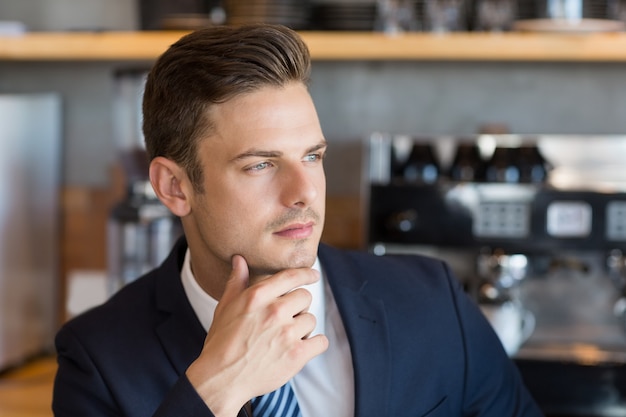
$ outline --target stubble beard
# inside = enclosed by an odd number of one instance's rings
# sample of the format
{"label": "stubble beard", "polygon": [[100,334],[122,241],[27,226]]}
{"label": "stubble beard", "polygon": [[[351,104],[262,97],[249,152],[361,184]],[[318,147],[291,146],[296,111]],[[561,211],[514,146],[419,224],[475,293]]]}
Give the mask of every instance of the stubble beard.
{"label": "stubble beard", "polygon": [[266,261],[260,260],[262,264],[254,266],[250,265],[250,273],[256,275],[272,275],[285,269],[302,268],[309,268],[313,266],[317,256],[317,250],[321,234],[319,228],[323,227],[323,217],[312,208],[309,207],[303,210],[297,209],[292,209],[286,212],[278,218],[267,225],[265,229],[267,233],[271,234],[292,223],[297,222],[307,223],[313,221],[317,230],[310,236],[304,239],[294,240],[288,250],[291,252],[285,261],[280,255],[276,261],[272,260],[275,255],[271,253],[267,255]]}

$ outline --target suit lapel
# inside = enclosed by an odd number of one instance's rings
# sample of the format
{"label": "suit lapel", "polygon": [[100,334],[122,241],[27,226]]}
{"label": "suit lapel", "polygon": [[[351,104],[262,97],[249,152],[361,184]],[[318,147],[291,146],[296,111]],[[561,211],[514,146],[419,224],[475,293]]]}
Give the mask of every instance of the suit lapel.
{"label": "suit lapel", "polygon": [[366,273],[347,263],[338,253],[327,248],[322,248],[320,256],[326,277],[330,284],[348,336],[352,357],[355,381],[355,416],[370,415],[387,415],[390,384],[390,346],[387,321],[384,303],[374,295],[368,294]]}
{"label": "suit lapel", "polygon": [[196,359],[202,348],[206,334],[185,295],[180,276],[180,272],[187,247],[186,242],[181,241],[176,246],[168,258],[159,269],[156,290],[156,299],[157,307],[162,314],[163,320],[157,325],[155,330],[165,352],[176,371],[178,375],[182,375],[192,361]]}
{"label": "suit lapel", "polygon": [[181,314],[174,314],[168,319],[167,319],[156,328],[156,332],[162,344],[164,350],[178,375],[182,375],[190,364],[199,356],[203,345],[206,334],[198,322],[199,330],[195,326],[190,326],[190,322],[197,321],[196,317],[181,317]]}

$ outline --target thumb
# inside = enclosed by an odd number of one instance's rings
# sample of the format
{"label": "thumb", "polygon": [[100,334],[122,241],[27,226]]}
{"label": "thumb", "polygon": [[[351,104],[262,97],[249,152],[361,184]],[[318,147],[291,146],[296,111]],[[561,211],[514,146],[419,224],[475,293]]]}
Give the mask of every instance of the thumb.
{"label": "thumb", "polygon": [[249,272],[247,262],[241,255],[234,255],[231,259],[232,270],[226,285],[220,302],[227,302],[235,298],[247,288],[249,283]]}

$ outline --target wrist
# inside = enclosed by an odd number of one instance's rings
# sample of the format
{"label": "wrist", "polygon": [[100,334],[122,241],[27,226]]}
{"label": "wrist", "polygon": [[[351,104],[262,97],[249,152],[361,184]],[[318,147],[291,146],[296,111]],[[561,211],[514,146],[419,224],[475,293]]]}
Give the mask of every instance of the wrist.
{"label": "wrist", "polygon": [[232,393],[237,393],[238,390],[232,388],[230,384],[217,382],[217,378],[207,377],[207,373],[192,363],[185,373],[188,380],[205,404],[211,411],[215,417],[233,417],[237,416],[240,410],[247,401],[232,397]]}

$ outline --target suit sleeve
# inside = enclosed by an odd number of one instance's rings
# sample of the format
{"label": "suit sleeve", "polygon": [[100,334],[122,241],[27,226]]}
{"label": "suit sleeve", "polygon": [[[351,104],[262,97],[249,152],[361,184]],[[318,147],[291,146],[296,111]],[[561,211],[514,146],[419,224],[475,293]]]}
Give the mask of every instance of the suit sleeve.
{"label": "suit sleeve", "polygon": [[534,417],[543,415],[525,386],[516,366],[506,353],[493,329],[476,304],[464,291],[459,282],[446,266],[448,280],[455,302],[460,329],[463,334],[466,367],[465,374],[464,414],[470,416],[489,416]]}
{"label": "suit sleeve", "polygon": [[[213,417],[212,413],[204,403],[186,377],[182,375],[165,395],[157,409],[146,413],[145,404],[152,402],[141,398],[135,398],[125,399],[125,403],[135,404],[135,408],[127,406],[122,407],[112,393],[111,387],[116,381],[105,380],[88,352],[69,328],[65,327],[58,334],[55,340],[58,354],[58,368],[54,385],[52,406],[55,417],[65,417],[88,416],[92,417],[107,416],[116,416],[135,417],[151,415],[155,417]],[[128,396],[136,396],[136,393],[128,393]]]}

